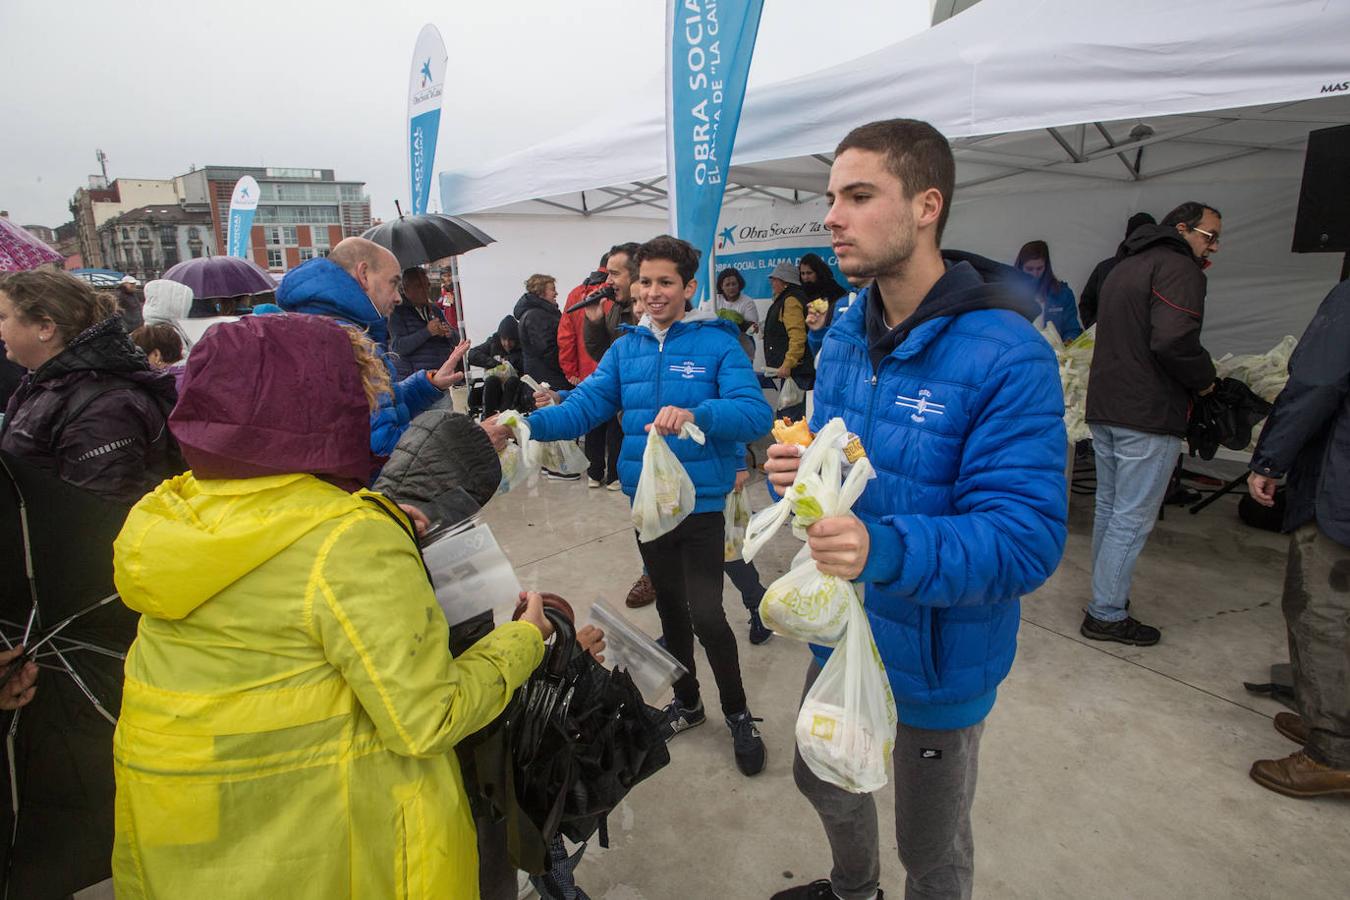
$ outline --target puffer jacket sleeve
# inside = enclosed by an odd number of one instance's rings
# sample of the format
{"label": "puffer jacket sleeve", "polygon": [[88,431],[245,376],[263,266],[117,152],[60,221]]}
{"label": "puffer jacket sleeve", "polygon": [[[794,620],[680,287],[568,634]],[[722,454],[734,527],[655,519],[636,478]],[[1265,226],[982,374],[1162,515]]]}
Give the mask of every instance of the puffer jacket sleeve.
{"label": "puffer jacket sleeve", "polygon": [[691,410],[696,425],[709,437],[747,444],[770,432],[773,422],[773,411],[765,400],[747,356],[736,341],[728,340],[719,360],[717,376],[718,382],[718,397],[701,402]]}
{"label": "puffer jacket sleeve", "polygon": [[953,494],[954,516],[903,515],[887,516],[867,527],[871,544],[867,563],[858,580],[878,583],[916,604],[941,607],[995,603],[1033,591],[1052,574],[1060,561],[1067,534],[1067,489],[1064,473],[1067,449],[1062,396],[1056,360],[1048,343],[1025,341],[1006,350],[977,396],[972,427],[967,437]]}
{"label": "puffer jacket sleeve", "polygon": [[415,372],[411,375],[392,385],[397,402],[407,407],[409,418],[414,418],[431,406],[443,396],[442,392],[432,384],[425,370]]}
{"label": "puffer jacket sleeve", "polygon": [[496,357],[500,351],[499,347],[495,345],[495,335],[471,349],[468,354],[468,361],[470,365],[486,369],[494,368],[498,363]]}
{"label": "puffer jacket sleeve", "polygon": [[544,646],[538,629],[527,623],[515,622],[500,626],[455,660],[448,651],[448,625],[435,599],[410,537],[382,512],[356,512],[338,525],[323,544],[308,582],[305,604],[309,629],[322,646],[326,658],[342,675],[373,722],[384,745],[394,753],[411,757],[429,757],[447,753],[456,743],[500,715],[515,690],[542,660]]}
{"label": "puffer jacket sleeve", "polygon": [[542,441],[550,441],[577,438],[613,418],[619,410],[620,396],[619,373],[623,355],[617,349],[620,342],[616,342],[614,350],[605,354],[596,371],[575,388],[567,392],[561,403],[537,410],[529,415],[532,438]]}
{"label": "puffer jacket sleeve", "polygon": [[153,399],[141,390],[113,390],[96,397],[62,431],[56,449],[60,476],[63,481],[109,499],[130,503],[138,501],[148,489],[147,464],[152,444],[162,439],[166,424],[163,414]]}

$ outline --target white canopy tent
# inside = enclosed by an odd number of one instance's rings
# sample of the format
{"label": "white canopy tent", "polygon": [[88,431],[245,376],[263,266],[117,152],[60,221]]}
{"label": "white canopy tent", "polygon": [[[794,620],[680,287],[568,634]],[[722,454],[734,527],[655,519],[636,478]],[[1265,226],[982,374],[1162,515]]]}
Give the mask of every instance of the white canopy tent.
{"label": "white canopy tent", "polygon": [[[973,8],[907,40],[826,70],[764,87],[748,94],[728,181],[727,206],[816,203],[825,188],[832,148],[853,125],[901,115],[928,120],[952,139],[958,162],[958,188],[946,243],[1010,260],[1023,240],[1049,240],[1058,275],[1079,287],[1097,260],[1113,251],[1129,213],[1145,208],[1160,217],[1182,200],[1201,199],[1224,211],[1226,239],[1212,271],[1206,340],[1215,352],[1263,350],[1286,333],[1298,333],[1338,273],[1340,260],[1327,255],[1296,257],[1288,253],[1307,131],[1350,122],[1346,47],[1350,45],[1350,0],[1231,0],[1199,11],[1158,0],[1122,4],[1100,0],[985,0]],[[441,197],[447,212],[505,214],[555,230],[574,217],[594,227],[613,215],[660,217],[664,209],[664,118],[656,105],[636,123],[597,123],[471,171],[441,173]],[[651,220],[621,223],[631,237],[643,237],[662,227]]]}

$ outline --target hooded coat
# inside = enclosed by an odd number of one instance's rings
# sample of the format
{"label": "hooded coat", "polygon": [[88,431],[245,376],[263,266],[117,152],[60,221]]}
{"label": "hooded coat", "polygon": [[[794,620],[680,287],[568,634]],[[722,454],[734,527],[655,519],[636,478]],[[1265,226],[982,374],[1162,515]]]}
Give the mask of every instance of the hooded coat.
{"label": "hooded coat", "polygon": [[525,370],[521,374],[528,375],[541,383],[547,383],[553,390],[569,390],[573,385],[562,370],[559,358],[558,329],[562,314],[556,303],[547,301],[532,293],[526,292],[517,301],[513,314],[519,324],[520,340]]}
{"label": "hooded coat", "polygon": [[171,374],[152,370],[143,354],[128,338],[120,317],[112,317],[82,332],[56,356],[25,376],[9,399],[0,436],[0,448],[60,477],[65,482],[118,502],[133,503],[169,475],[181,470],[177,449],[165,423],[176,397],[175,382]]}
{"label": "hooded coat", "polygon": [[[388,333],[386,321],[357,281],[338,265],[320,256],[288,272],[277,290],[277,302],[284,311],[324,316],[362,328],[384,351]],[[379,408],[370,415],[371,448],[377,456],[388,457],[411,420],[438,400],[444,394],[430,382],[426,371],[417,371],[393,384],[392,393],[381,400]],[[393,377],[397,377],[397,369],[386,354],[385,361]]]}
{"label": "hooded coat", "polygon": [[[134,507],[114,546],[114,579],[125,603],[142,614],[138,635],[128,654],[123,702],[113,748],[117,784],[114,886],[118,897],[309,898],[358,897],[478,897],[475,833],[453,746],[500,713],[514,690],[542,659],[543,645],[534,626],[514,622],[497,629],[455,660],[448,653],[449,633],[402,513],[378,494],[339,486],[354,481],[369,460],[367,408],[348,339],[329,323],[304,317],[269,317],[213,327],[191,359],[182,405],[172,418],[193,471],[166,482]],[[223,359],[208,367],[213,346]],[[309,386],[302,404],[296,387]]]}
{"label": "hooded coat", "polygon": [[1174,227],[1145,224],[1126,240],[1127,256],[1114,267],[1103,286],[1086,405],[1087,423],[1112,425],[1144,432],[1185,437],[1192,394],[1213,384],[1216,372],[1210,356],[1200,342],[1207,282],[1201,262]]}
{"label": "hooded coat", "polygon": [[[816,432],[837,415],[858,435],[877,473],[852,509],[869,530],[870,553],[858,580],[865,584],[864,605],[903,723],[919,728],[952,729],[975,724],[987,715],[1015,656],[1021,596],[1038,588],[1058,566],[1066,538],[1067,495],[1064,472],[1067,447],[1057,360],[1052,350],[1029,323],[1039,308],[1016,270],[971,254],[943,251],[947,270],[907,320],[888,329],[875,287],[864,290],[825,334],[811,426]],[[819,661],[828,658],[828,649],[812,647]]]}

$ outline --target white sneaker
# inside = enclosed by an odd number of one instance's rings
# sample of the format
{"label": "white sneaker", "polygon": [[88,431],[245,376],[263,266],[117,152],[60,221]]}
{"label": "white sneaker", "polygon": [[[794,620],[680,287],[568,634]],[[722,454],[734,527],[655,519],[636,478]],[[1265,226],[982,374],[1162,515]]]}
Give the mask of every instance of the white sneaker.
{"label": "white sneaker", "polygon": [[600,481],[593,478],[588,478],[588,488],[595,489],[602,487],[602,483]]}
{"label": "white sneaker", "polygon": [[606,487],[607,490],[613,492],[617,492],[622,490],[622,482],[617,479],[608,484]]}

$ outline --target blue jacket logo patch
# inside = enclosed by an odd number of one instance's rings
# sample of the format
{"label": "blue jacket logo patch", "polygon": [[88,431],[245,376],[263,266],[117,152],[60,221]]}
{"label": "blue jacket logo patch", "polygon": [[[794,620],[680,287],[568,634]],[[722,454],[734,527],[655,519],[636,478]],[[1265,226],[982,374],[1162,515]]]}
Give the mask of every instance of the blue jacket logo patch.
{"label": "blue jacket logo patch", "polygon": [[679,364],[673,364],[669,366],[669,370],[679,374],[686,379],[691,379],[697,374],[705,374],[707,370],[705,367],[695,365],[692,361],[687,360]]}
{"label": "blue jacket logo patch", "polygon": [[918,398],[910,398],[898,393],[895,405],[915,410],[910,417],[913,422],[922,423],[926,421],[926,415],[945,415],[945,404],[935,403],[928,399],[933,395],[929,389],[920,389]]}

